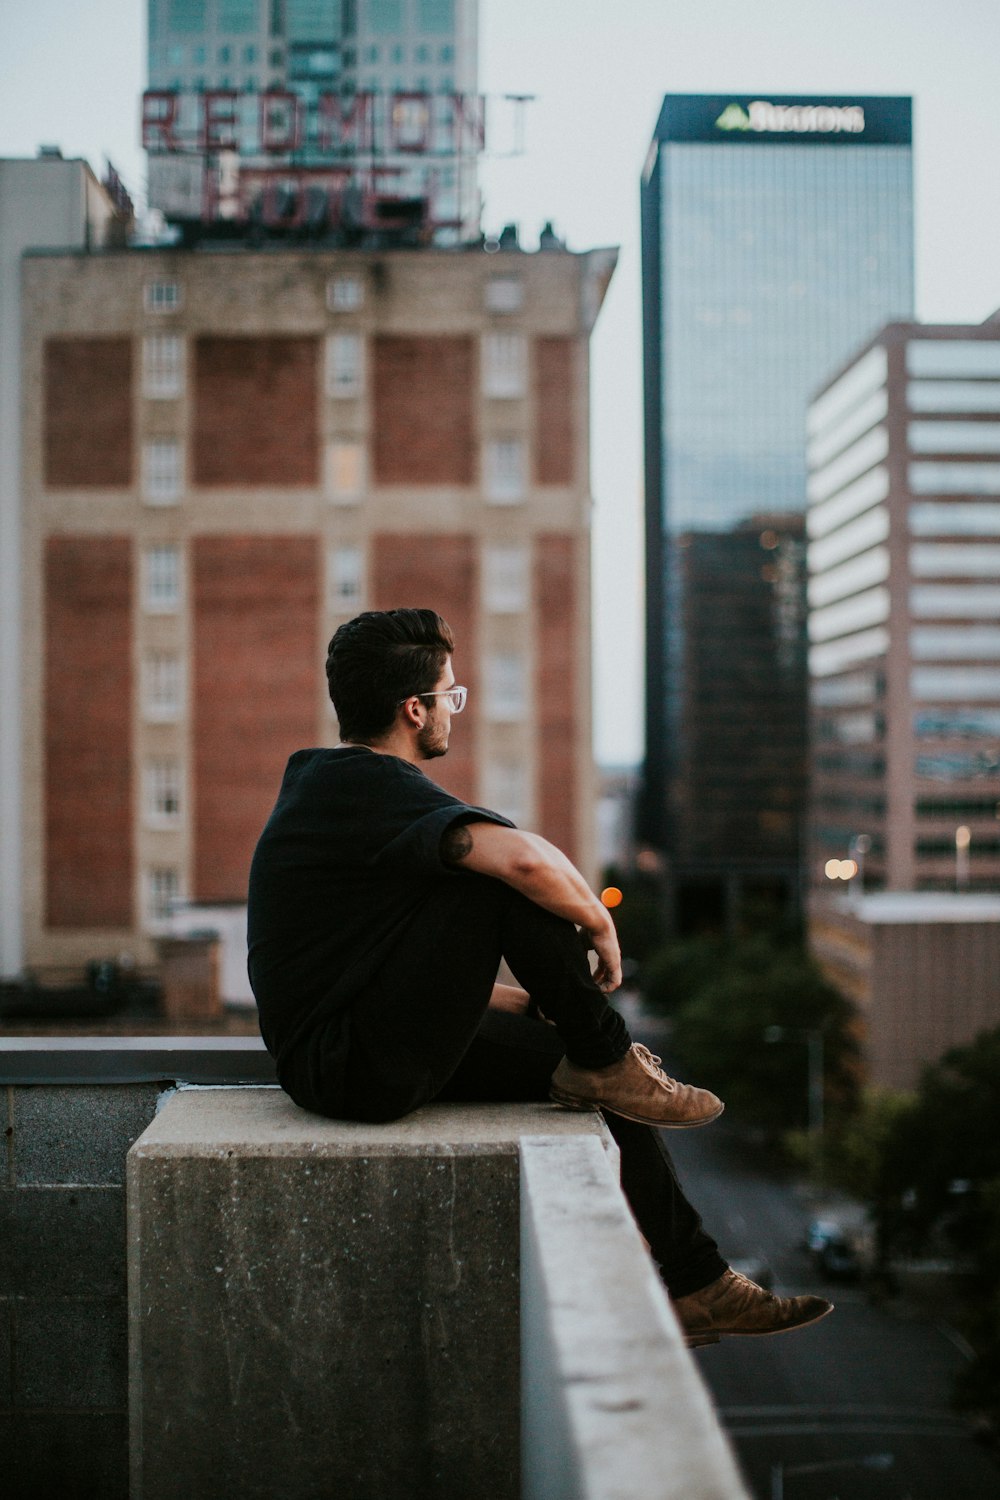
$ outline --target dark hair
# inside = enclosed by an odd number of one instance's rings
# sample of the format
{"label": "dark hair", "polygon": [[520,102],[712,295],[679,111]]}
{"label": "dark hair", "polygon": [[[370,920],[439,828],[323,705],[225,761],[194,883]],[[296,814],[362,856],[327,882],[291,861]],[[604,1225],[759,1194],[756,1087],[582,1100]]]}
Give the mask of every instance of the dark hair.
{"label": "dark hair", "polygon": [[327,682],[343,739],[361,743],[376,738],[391,729],[399,702],[409,696],[430,694],[435,688],[454,645],[451,629],[437,613],[429,609],[402,608],[389,611],[367,611],[340,626],[329,643],[326,665]]}

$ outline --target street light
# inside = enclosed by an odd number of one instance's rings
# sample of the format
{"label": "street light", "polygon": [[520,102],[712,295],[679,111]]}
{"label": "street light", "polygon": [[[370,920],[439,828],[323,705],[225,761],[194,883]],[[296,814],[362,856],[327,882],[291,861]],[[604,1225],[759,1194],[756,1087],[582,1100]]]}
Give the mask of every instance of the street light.
{"label": "street light", "polygon": [[788,1038],[806,1039],[808,1052],[808,1106],[809,1132],[815,1136],[821,1136],[824,1128],[824,1036],[822,1030],[806,1028],[789,1028],[773,1024],[765,1029],[763,1035],[765,1042],[771,1044],[780,1042]]}

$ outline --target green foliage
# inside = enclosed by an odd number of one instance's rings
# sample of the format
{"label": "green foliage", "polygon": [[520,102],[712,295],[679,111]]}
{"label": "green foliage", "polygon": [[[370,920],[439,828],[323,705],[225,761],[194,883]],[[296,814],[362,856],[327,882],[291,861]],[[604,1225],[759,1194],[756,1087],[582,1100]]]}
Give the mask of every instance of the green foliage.
{"label": "green foliage", "polygon": [[[844,1106],[853,1095],[856,1051],[851,1033],[852,1009],[823,978],[804,950],[764,934],[733,942],[714,937],[697,938],[665,948],[646,966],[643,991],[648,1003],[674,1015],[673,1050],[691,1077],[720,1093],[738,1119],[778,1132],[806,1122],[808,1107],[808,1055],[803,1031],[820,1030],[824,1038],[825,1095],[829,1106]],[[769,1043],[764,1034],[771,1027],[782,1027],[787,1035]]]}

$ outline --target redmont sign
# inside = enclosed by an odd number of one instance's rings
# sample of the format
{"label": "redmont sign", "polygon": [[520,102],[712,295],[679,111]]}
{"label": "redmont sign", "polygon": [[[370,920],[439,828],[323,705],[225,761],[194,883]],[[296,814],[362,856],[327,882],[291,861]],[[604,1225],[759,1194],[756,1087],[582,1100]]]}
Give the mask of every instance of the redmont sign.
{"label": "redmont sign", "polygon": [[781,105],[762,100],[754,100],[745,107],[735,102],[728,105],[715,121],[716,128],[722,131],[752,131],[760,133],[821,134],[859,134],[865,131],[865,111],[861,105],[803,104]]}

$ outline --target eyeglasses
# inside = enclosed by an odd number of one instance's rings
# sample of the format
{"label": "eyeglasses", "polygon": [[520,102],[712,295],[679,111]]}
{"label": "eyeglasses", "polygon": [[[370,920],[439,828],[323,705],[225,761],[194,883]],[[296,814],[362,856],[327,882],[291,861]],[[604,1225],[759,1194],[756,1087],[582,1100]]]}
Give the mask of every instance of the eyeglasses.
{"label": "eyeglasses", "polygon": [[[462,712],[466,704],[468,693],[468,687],[456,685],[447,690],[415,695],[422,699],[427,698],[442,697],[448,699],[452,713],[458,714]],[[408,700],[404,698],[398,702],[396,706],[400,706]]]}

